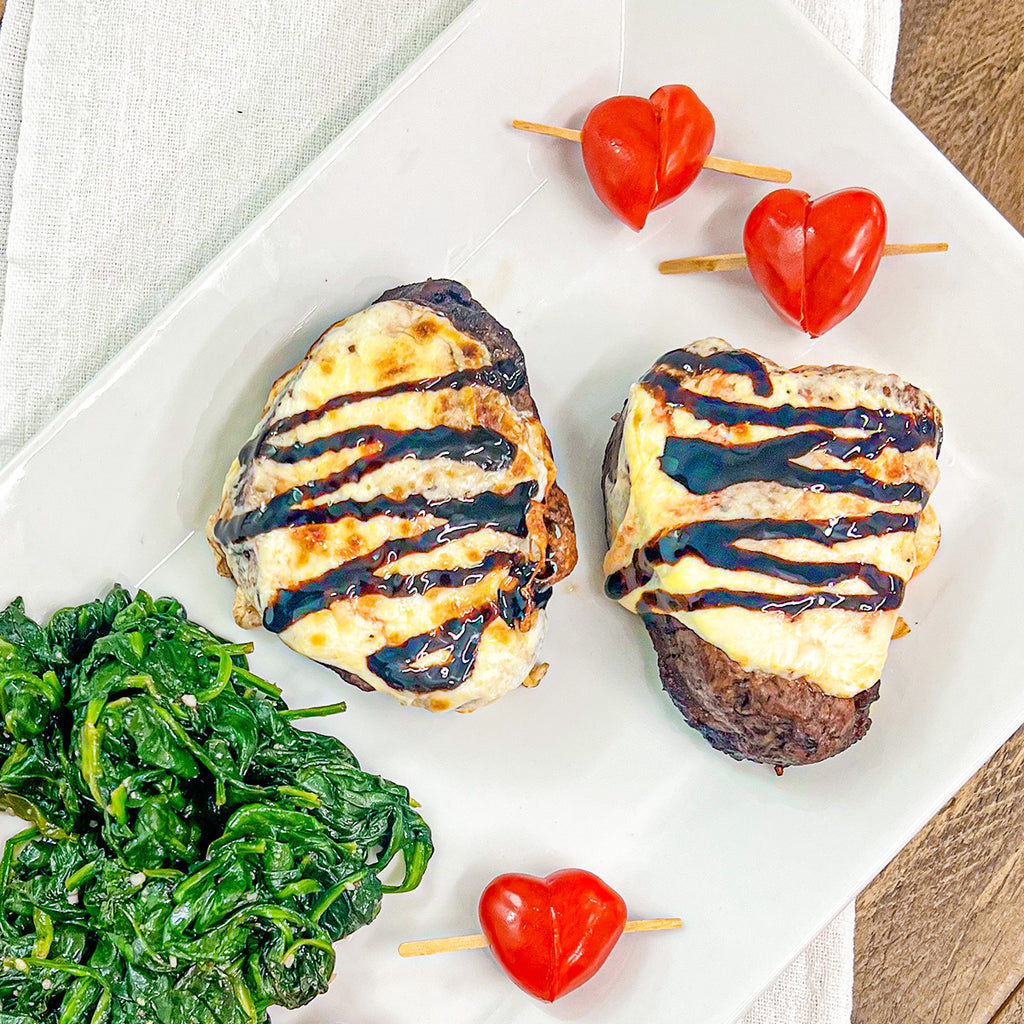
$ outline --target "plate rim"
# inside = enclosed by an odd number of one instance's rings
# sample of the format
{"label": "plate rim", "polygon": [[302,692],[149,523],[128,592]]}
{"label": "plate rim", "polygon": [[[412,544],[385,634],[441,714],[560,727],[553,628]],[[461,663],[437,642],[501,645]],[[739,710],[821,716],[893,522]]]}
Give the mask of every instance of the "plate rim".
{"label": "plate rim", "polygon": [[[0,494],[17,485],[33,456],[73,423],[79,412],[98,401],[153,344],[158,344],[163,328],[237,256],[267,229],[377,118],[456,42],[487,9],[502,3],[514,4],[516,0],[475,0],[311,161],[305,168],[238,233],[231,241],[198,270],[189,282],[32,437],[24,444],[0,470]],[[970,180],[965,176],[900,109],[882,95],[824,35],[788,0],[771,0],[771,6],[792,25],[801,25],[829,45],[835,65],[876,110],[871,115],[889,117],[913,129],[917,146],[941,158],[947,176],[966,184],[984,203],[972,212],[987,218],[1024,260],[1024,239]],[[998,746],[972,761],[971,768],[958,776],[935,806],[912,820],[883,861],[851,881],[847,895],[824,921],[806,936],[797,952],[782,964],[760,990],[734,1011],[742,1014],[780,976],[811,942],[913,838],[944,804],[998,750]],[[1024,722],[1023,712],[1007,730],[1002,743]],[[659,0],[622,0],[623,10],[627,3],[655,3]]]}

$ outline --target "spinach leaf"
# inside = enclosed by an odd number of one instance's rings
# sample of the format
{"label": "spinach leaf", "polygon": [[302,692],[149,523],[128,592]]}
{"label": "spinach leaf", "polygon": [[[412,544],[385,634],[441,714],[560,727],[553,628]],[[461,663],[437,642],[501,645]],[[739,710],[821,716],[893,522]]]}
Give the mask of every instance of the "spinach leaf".
{"label": "spinach leaf", "polygon": [[[114,588],[104,599],[57,612],[44,628],[29,619],[19,598],[0,613],[0,804],[32,824],[6,845],[0,863],[0,1024],[265,1024],[270,1005],[299,1006],[325,990],[335,970],[334,942],[375,919],[385,893],[411,890],[419,883],[433,850],[430,833],[405,788],[362,771],[348,747],[332,737],[298,730],[276,687],[250,672],[246,645],[231,644],[189,620],[179,602]],[[397,859],[403,866],[403,881],[389,886],[379,877]],[[309,710],[312,715],[344,710],[341,706]]]}

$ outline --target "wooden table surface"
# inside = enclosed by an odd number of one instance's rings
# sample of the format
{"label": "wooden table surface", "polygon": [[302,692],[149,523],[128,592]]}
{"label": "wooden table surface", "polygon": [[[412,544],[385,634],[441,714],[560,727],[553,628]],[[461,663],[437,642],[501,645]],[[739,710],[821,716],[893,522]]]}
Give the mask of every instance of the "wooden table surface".
{"label": "wooden table surface", "polygon": [[[1024,1024],[1024,730],[1023,726],[879,875],[858,899],[853,1024]],[[1024,3],[1019,0],[903,0],[902,30],[892,99],[1019,230],[1024,230]]]}
{"label": "wooden table surface", "polygon": [[[854,1024],[953,1024],[1024,1024],[1024,728],[1020,729],[867,888],[857,902]],[[893,100],[1018,229],[1024,229],[1024,5],[1017,0],[905,0]]]}

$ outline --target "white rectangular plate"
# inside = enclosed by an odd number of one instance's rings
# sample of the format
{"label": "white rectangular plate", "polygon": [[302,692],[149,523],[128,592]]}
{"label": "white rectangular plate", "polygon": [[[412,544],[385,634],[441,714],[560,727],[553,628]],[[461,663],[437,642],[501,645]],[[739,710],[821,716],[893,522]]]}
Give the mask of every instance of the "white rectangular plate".
{"label": "white rectangular plate", "polygon": [[[417,893],[388,899],[379,921],[342,944],[330,994],[275,1021],[538,1021],[542,1019],[729,1021],[873,875],[1024,718],[1018,619],[1024,477],[1016,416],[1024,362],[1023,241],[907,121],[782,1],[592,0],[585,10],[567,0],[480,0],[0,476],[0,561],[5,599],[22,593],[36,616],[99,594],[115,579],[181,597],[193,617],[234,638],[230,584],[217,578],[201,533],[229,463],[255,421],[271,382],[333,321],[364,306],[387,287],[432,276],[458,276],[521,343],[577,521],[582,563],[551,601],[550,672],[538,690],[520,691],[473,715],[433,716],[348,687],[259,631],[252,663],[298,705],[346,697],[349,713],[317,727],[338,731],[369,768],[410,785],[434,831],[438,853]],[[713,333],[782,362],[854,362],[898,373],[932,393],[945,413],[944,477],[934,500],[945,530],[941,553],[909,593],[910,636],[894,645],[868,738],[834,761],[776,776],[767,768],[730,761],[689,730],[662,692],[642,625],[602,596],[600,462],[611,421],[632,381],[665,350]],[[744,273],[664,278],[653,269],[661,257],[737,250],[745,214],[769,186],[709,172],[637,236],[608,215],[587,187],[576,146],[509,130],[512,116],[575,126],[598,98],[679,81],[694,86],[718,119],[717,154],[793,168],[795,185],[817,195],[855,184],[875,189],[888,205],[891,241],[948,240],[949,255],[885,260],[868,297],[851,319],[816,343],[780,324]],[[476,931],[475,900],[490,877],[509,869],[541,874],[572,864],[596,871],[624,895],[633,917],[680,915],[681,932],[626,937],[596,980],[552,1007],[532,1001],[502,977],[484,950],[404,962],[395,953],[400,940]]]}

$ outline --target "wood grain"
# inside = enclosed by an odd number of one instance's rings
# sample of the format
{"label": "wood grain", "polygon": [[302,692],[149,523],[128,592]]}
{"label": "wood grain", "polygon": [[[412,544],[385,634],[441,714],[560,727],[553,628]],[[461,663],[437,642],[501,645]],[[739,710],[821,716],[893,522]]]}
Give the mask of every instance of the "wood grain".
{"label": "wood grain", "polygon": [[858,901],[857,916],[854,1021],[858,1024],[904,1021],[988,1024],[1019,985],[1024,974],[1024,930],[1016,924],[1024,919],[1024,729],[1018,732],[873,882]]}
{"label": "wood grain", "polygon": [[905,0],[893,100],[1020,231],[1024,223],[1024,34],[1024,10],[1018,0]]}
{"label": "wood grain", "polygon": [[[936,1024],[1024,1024],[1024,728],[983,767],[860,896],[857,907],[854,1024],[892,1024],[909,1021]],[[1017,0],[904,0],[901,39],[893,99],[905,112],[1019,230],[1024,226],[1024,16]]]}

